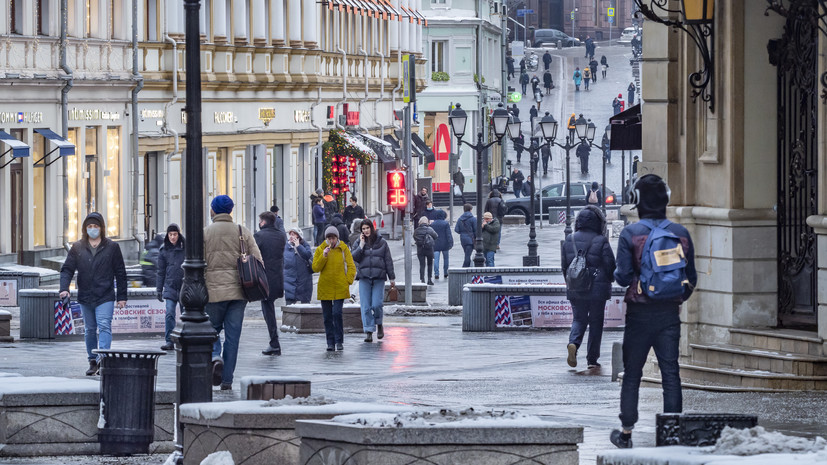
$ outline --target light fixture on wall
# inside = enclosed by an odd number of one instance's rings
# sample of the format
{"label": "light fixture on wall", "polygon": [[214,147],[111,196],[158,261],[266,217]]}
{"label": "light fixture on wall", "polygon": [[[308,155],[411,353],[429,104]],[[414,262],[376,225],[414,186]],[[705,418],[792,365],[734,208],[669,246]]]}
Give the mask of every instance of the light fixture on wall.
{"label": "light fixture on wall", "polygon": [[[680,0],[681,10],[667,8],[668,0],[633,0],[640,13],[647,19],[685,31],[696,45],[703,62],[703,68],[689,75],[689,83],[692,88],[692,98],[695,102],[699,96],[703,101],[708,103],[710,111],[714,113],[714,0]],[[664,13],[665,17],[659,15]]]}
{"label": "light fixture on wall", "polygon": [[[789,6],[785,6],[785,0],[767,0],[768,6],[765,15],[771,10],[786,18],[791,15],[795,17],[798,16],[806,16],[806,19],[814,21],[814,24],[825,37],[827,37],[827,0],[818,0],[818,6],[794,1],[788,2]],[[821,74],[820,80],[822,87],[821,100],[827,104],[827,71]],[[812,9],[816,9],[815,14],[815,18],[812,14]]]}

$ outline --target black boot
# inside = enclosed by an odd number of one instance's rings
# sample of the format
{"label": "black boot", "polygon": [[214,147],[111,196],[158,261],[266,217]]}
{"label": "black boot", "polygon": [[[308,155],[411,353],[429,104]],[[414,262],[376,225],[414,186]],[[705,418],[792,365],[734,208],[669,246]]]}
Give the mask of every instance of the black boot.
{"label": "black boot", "polygon": [[99,366],[96,360],[90,360],[89,363],[89,367],[85,374],[87,375],[85,376],[93,376],[97,374],[99,369]]}
{"label": "black boot", "polygon": [[380,324],[377,327],[377,338],[379,339],[383,339],[384,335],[383,326],[384,325]]}
{"label": "black boot", "polygon": [[368,343],[373,342],[372,332],[366,332],[366,338],[365,336],[364,342]]}

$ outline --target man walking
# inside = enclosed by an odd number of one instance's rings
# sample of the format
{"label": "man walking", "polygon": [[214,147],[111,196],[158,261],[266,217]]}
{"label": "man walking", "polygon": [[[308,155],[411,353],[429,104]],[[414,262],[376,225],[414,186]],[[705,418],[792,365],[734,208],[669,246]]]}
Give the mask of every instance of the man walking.
{"label": "man walking", "polygon": [[466,203],[463,207],[464,213],[459,217],[453,230],[460,235],[461,243],[464,253],[464,257],[463,268],[467,268],[471,266],[471,254],[474,248],[476,236],[476,218],[472,215],[471,211],[474,207],[470,204]]}
{"label": "man walking", "polygon": [[494,267],[496,263],[494,259],[498,244],[501,228],[501,223],[490,212],[486,212],[483,216],[482,236],[483,242],[483,247],[486,267]]}
{"label": "man walking", "polygon": [[259,231],[254,234],[255,241],[259,248],[265,267],[269,288],[269,293],[267,298],[261,301],[263,315],[269,334],[269,346],[261,352],[265,355],[281,355],[278,332],[279,330],[277,322],[274,301],[284,296],[284,254],[286,243],[286,233],[276,228],[276,217],[274,212],[264,212],[259,215]]}
{"label": "man walking", "polygon": [[[617,267],[614,276],[619,286],[628,286],[624,300],[627,304],[623,345],[623,358],[625,373],[621,387],[620,418],[622,430],[613,430],[609,440],[619,448],[632,448],[631,434],[638,417],[638,401],[642,370],[650,350],[654,349],[662,379],[664,413],[680,413],[682,409],[682,394],[678,360],[681,325],[679,314],[680,305],[690,297],[697,282],[697,277],[694,260],[694,247],[687,229],[666,219],[666,207],[669,201],[670,192],[665,182],[658,175],[648,174],[637,181],[633,200],[641,221],[626,226],[620,235],[617,252]],[[656,271],[668,266],[671,272]]]}
{"label": "man walking", "polygon": [[261,261],[261,254],[251,232],[244,227],[235,224],[231,215],[234,205],[232,199],[226,195],[219,195],[212,200],[210,213],[213,223],[204,228],[204,248],[206,263],[205,279],[209,297],[205,310],[215,331],[220,334],[224,330],[224,341],[223,350],[220,336],[213,345],[212,380],[213,386],[221,385],[221,390],[232,390],[233,375],[237,360],[240,336],[247,302],[242,291],[238,276],[237,259],[240,253],[240,241],[244,242],[248,254]]}
{"label": "man walking", "polygon": [[543,176],[547,175],[548,167],[549,162],[551,158],[551,149],[549,144],[545,144],[541,149],[542,162],[543,172]]}
{"label": "man walking", "polygon": [[550,64],[552,63],[552,57],[549,52],[550,51],[546,51],[543,56],[542,59],[544,64],[544,68],[547,72],[550,68]]}
{"label": "man walking", "polygon": [[465,178],[461,168],[459,166],[453,176],[454,185],[459,188],[461,201],[465,204],[464,194]]}
{"label": "man walking", "polygon": [[510,177],[512,184],[515,197],[518,198],[521,196],[522,190],[523,182],[525,178],[519,169],[515,169],[512,173]]}

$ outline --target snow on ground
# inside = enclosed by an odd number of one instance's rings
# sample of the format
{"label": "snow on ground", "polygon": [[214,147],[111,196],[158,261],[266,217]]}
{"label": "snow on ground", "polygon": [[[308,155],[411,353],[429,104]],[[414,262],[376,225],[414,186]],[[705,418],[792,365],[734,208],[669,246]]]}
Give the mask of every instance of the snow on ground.
{"label": "snow on ground", "polygon": [[744,456],[774,453],[799,453],[827,451],[827,440],[821,437],[817,437],[813,440],[799,437],[792,437],[776,432],[768,432],[762,427],[758,426],[750,429],[738,429],[727,427],[723,430],[721,436],[715,446],[714,453],[722,455],[735,455]]}
{"label": "snow on ground", "polygon": [[471,408],[460,410],[445,409],[437,411],[421,412],[407,412],[395,414],[391,413],[351,414],[334,417],[332,421],[345,424],[360,425],[373,428],[421,428],[425,427],[440,428],[469,427],[477,428],[510,427],[514,428],[525,427],[548,427],[554,424],[534,416],[529,416],[513,411],[500,411],[490,410],[478,412]]}
{"label": "snow on ground", "polygon": [[11,376],[3,378],[3,383],[0,383],[0,400],[4,395],[19,394],[46,393],[54,393],[58,394],[71,393],[77,393],[100,392],[100,382],[96,380],[74,379],[55,377],[19,377]]}
{"label": "snow on ground", "polygon": [[230,452],[226,451],[219,451],[210,454],[200,462],[200,465],[235,465],[234,460]]}
{"label": "snow on ground", "polygon": [[345,413],[361,412],[365,413],[380,412],[398,412],[411,411],[410,407],[398,405],[349,402],[337,402],[327,399],[322,396],[311,396],[307,398],[293,398],[288,396],[284,399],[276,399],[265,401],[243,401],[185,404],[181,406],[181,417],[209,420],[215,420],[226,414],[280,414],[299,415],[306,414],[334,416]]}

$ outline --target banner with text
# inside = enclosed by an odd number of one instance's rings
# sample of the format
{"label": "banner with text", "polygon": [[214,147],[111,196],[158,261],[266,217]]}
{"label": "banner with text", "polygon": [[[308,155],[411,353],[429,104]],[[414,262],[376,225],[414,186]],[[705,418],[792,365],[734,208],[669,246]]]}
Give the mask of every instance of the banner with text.
{"label": "banner with text", "polygon": [[[130,300],[124,309],[115,308],[111,328],[112,334],[138,333],[156,333],[163,334],[165,330],[165,321],[166,309],[165,302],[159,302],[154,299],[145,299],[143,300]],[[80,334],[84,334],[84,323],[80,307],[77,302],[71,302],[69,308],[65,308],[60,301],[56,301],[54,306],[55,310],[55,328],[54,332],[55,336]],[[180,305],[176,310],[177,317],[180,317]]]}

